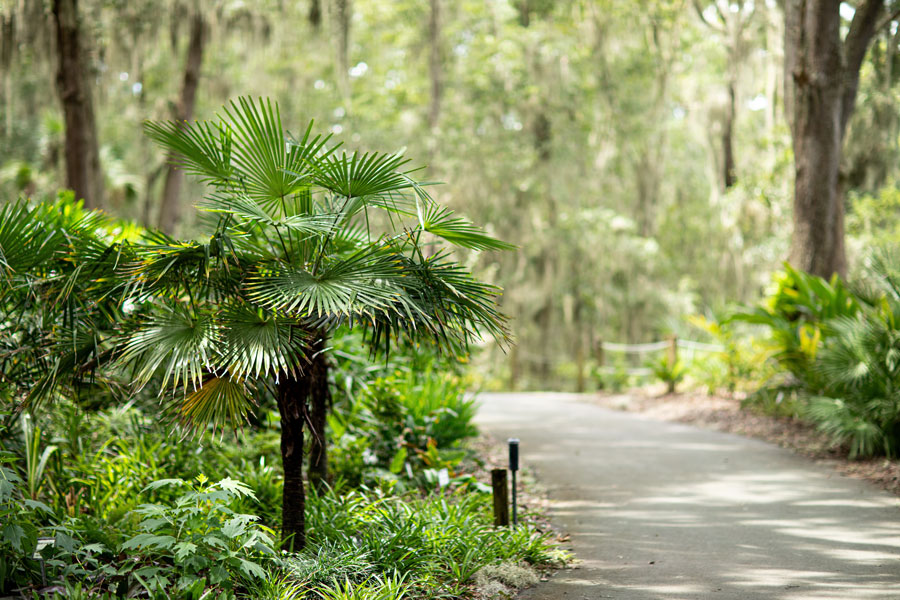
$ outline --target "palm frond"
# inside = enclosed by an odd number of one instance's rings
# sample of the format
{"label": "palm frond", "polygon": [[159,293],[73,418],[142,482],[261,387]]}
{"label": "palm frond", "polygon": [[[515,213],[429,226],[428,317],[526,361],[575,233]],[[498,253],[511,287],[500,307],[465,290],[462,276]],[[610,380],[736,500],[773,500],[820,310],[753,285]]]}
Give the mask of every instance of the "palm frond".
{"label": "palm frond", "polygon": [[436,205],[419,207],[419,219],[421,229],[441,238],[455,245],[475,250],[515,250],[516,246],[487,235],[484,230],[465,219],[454,215],[454,210]]}
{"label": "palm frond", "polygon": [[202,121],[192,123],[169,121],[158,122],[144,121],[144,131],[147,136],[169,152],[174,164],[188,172],[198,176],[200,180],[215,186],[225,185],[233,181],[234,176],[233,155],[233,132],[227,123]]}
{"label": "palm frond", "polygon": [[208,374],[215,371],[219,361],[215,358],[221,347],[221,333],[211,314],[194,315],[181,308],[176,309],[153,318],[125,336],[123,349],[119,359],[124,364],[134,366],[135,380],[143,386],[158,374],[162,375],[161,388],[189,385],[199,387]]}
{"label": "palm frond", "polygon": [[290,314],[300,318],[316,318],[354,315],[381,308],[387,308],[400,292],[395,280],[402,276],[397,258],[381,248],[365,247],[344,257],[330,259],[316,272],[290,266],[274,266],[268,270],[261,270],[249,279],[247,289],[250,298],[265,307]]}
{"label": "palm frond", "polygon": [[224,113],[233,129],[235,142],[233,160],[240,173],[238,187],[256,200],[274,205],[309,185],[310,176],[317,164],[332,152],[325,148],[330,136],[311,136],[312,122],[299,141],[286,139],[278,106],[267,99],[254,100],[243,96],[225,108]]}
{"label": "palm frond", "polygon": [[245,303],[233,303],[224,309],[221,321],[223,348],[221,358],[222,364],[231,376],[244,380],[248,378],[258,378],[262,376],[277,376],[282,373],[297,373],[302,371],[302,365],[307,362],[306,353],[307,346],[306,337],[295,320],[253,307]]}
{"label": "palm frond", "polygon": [[227,427],[236,428],[247,422],[247,414],[254,404],[253,397],[242,381],[236,378],[210,376],[196,389],[186,395],[181,403],[178,412],[185,423],[196,430],[211,424],[215,429],[224,431]]}
{"label": "palm frond", "polygon": [[233,226],[238,228],[243,224],[250,223],[264,228],[269,227],[282,228],[300,234],[325,236],[331,233],[335,220],[334,216],[321,214],[296,214],[282,215],[271,214],[277,211],[268,208],[262,203],[256,201],[242,193],[238,192],[229,194],[219,193],[211,195],[198,204],[199,209],[209,212],[231,215],[237,219],[237,224]]}
{"label": "palm frond", "polygon": [[360,154],[355,152],[350,155],[343,153],[339,156],[332,154],[319,161],[314,168],[313,182],[317,185],[345,198],[362,197],[384,195],[410,189],[414,184],[407,173],[398,170],[410,161],[399,154],[368,153]]}

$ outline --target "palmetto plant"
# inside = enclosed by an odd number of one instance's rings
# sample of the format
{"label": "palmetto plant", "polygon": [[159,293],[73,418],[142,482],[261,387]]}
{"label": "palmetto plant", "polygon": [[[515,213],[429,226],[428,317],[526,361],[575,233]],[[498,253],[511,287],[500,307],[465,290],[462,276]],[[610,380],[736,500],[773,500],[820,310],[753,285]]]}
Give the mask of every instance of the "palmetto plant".
{"label": "palmetto plant", "polygon": [[283,544],[297,548],[304,545],[303,437],[305,424],[313,431],[311,470],[321,478],[325,467],[324,423],[328,397],[326,339],[339,326],[364,329],[373,348],[385,352],[398,341],[427,339],[443,348],[459,351],[482,333],[506,340],[505,320],[496,307],[497,289],[475,279],[443,250],[425,247],[425,237],[476,250],[509,248],[436,203],[405,167],[408,161],[395,154],[339,152],[326,137],[313,135],[311,126],[297,140],[285,136],[277,106],[265,100],[240,99],[226,107],[215,121],[193,123],[157,122],[145,124],[148,135],[177,158],[180,166],[209,185],[211,193],[197,206],[210,217],[211,236],[204,242],[182,242],[157,233],[134,249],[137,258],[125,271],[128,298],[138,307],[136,323],[122,338],[122,360],[133,368],[136,380],[142,385],[161,375],[162,388],[176,398],[180,415],[191,424],[239,425],[257,394],[267,389],[275,395],[281,417],[281,450],[284,469]]}
{"label": "palmetto plant", "polygon": [[64,394],[71,397],[101,381],[105,373],[101,368],[112,361],[118,327],[122,317],[121,308],[115,294],[117,265],[127,261],[127,239],[137,236],[137,229],[115,221],[99,212],[87,211],[69,198],[55,202],[32,205],[24,201],[13,202],[0,207],[0,400],[16,408],[10,415],[18,416],[24,408],[33,409],[42,401]]}
{"label": "palmetto plant", "polygon": [[827,323],[830,334],[817,358],[815,370],[823,384],[822,394],[810,401],[806,414],[837,442],[847,444],[851,457],[881,454],[896,456],[900,450],[900,275],[896,270],[897,258],[881,255],[873,258],[868,280],[869,288],[856,290],[860,306],[859,314],[831,319]]}

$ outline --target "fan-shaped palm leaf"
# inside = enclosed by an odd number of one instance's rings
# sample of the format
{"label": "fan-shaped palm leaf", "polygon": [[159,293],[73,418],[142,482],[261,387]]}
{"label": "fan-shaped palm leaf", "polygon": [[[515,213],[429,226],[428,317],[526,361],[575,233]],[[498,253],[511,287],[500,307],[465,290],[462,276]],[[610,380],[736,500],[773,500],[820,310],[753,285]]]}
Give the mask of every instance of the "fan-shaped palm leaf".
{"label": "fan-shaped palm leaf", "polygon": [[236,378],[210,376],[203,381],[202,385],[185,396],[178,409],[181,416],[186,423],[196,428],[210,424],[215,428],[223,431],[227,428],[240,426],[247,421],[247,414],[254,403],[253,398],[242,381]]}
{"label": "fan-shaped palm leaf", "polygon": [[413,185],[408,172],[399,172],[399,169],[410,161],[399,154],[368,153],[360,154],[355,152],[350,155],[343,153],[339,156],[332,154],[319,161],[314,167],[315,171],[313,179],[315,184],[345,198],[386,195],[398,191],[411,189]]}
{"label": "fan-shaped palm leaf", "polygon": [[221,346],[220,330],[210,314],[191,315],[186,309],[176,309],[166,314],[155,317],[128,336],[120,358],[123,363],[132,363],[135,368],[135,379],[142,385],[150,381],[157,372],[163,371],[162,387],[188,385],[199,387],[209,373],[215,371],[218,363],[215,358]]}
{"label": "fan-shaped palm leaf", "polygon": [[236,303],[227,306],[222,315],[221,325],[224,348],[221,352],[221,363],[232,377],[243,379],[265,376],[277,377],[281,373],[299,373],[306,360],[306,339],[295,320],[256,308],[244,303]]}
{"label": "fan-shaped palm leaf", "polygon": [[383,248],[369,246],[358,250],[346,256],[330,258],[317,272],[289,266],[285,267],[274,265],[266,270],[261,270],[248,280],[247,288],[249,296],[252,300],[272,309],[286,312],[300,318],[313,318],[347,316],[366,313],[373,310],[387,308],[401,291],[396,282],[403,275],[399,257]]}

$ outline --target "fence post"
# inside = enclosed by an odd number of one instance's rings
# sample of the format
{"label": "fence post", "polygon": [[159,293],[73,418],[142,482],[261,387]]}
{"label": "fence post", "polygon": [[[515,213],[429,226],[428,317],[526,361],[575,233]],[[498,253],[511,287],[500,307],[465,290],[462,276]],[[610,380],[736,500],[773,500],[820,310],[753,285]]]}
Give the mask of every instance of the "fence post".
{"label": "fence post", "polygon": [[576,359],[577,378],[576,387],[576,391],[582,394],[585,390],[585,335],[579,334],[577,338]]}
{"label": "fence post", "polygon": [[677,336],[671,335],[668,339],[669,343],[668,352],[668,360],[670,368],[674,368],[678,360],[678,351]]}
{"label": "fence post", "polygon": [[594,347],[594,353],[597,364],[597,372],[599,376],[597,379],[598,388],[602,390],[604,386],[603,370],[605,357],[604,355],[603,342],[602,338],[597,338]]}
{"label": "fence post", "polygon": [[491,478],[493,494],[493,500],[494,526],[509,526],[509,505],[508,488],[507,469],[491,469]]}

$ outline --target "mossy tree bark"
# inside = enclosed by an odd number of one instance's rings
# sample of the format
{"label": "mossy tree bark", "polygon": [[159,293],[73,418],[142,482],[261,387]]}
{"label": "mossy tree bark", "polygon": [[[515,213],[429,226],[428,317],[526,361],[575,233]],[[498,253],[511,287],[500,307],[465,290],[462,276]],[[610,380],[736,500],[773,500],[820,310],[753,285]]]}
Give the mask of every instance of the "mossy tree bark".
{"label": "mossy tree bark", "polygon": [[63,110],[65,125],[65,157],[66,185],[74,191],[77,199],[83,199],[87,208],[95,208],[103,205],[104,187],[103,172],[101,167],[96,123],[87,60],[81,40],[81,24],[77,0],[53,0],[52,7],[56,37],[57,67],[57,92]]}
{"label": "mossy tree bark", "polygon": [[790,260],[795,267],[826,278],[836,273],[844,277],[847,267],[844,242],[844,202],[840,170],[843,143],[848,123],[854,111],[861,67],[872,38],[885,21],[881,19],[884,6],[883,0],[866,0],[858,4],[846,36],[841,40],[842,22],[839,3],[808,0],[788,0],[785,4],[785,104],[791,131],[795,161],[794,222]]}

